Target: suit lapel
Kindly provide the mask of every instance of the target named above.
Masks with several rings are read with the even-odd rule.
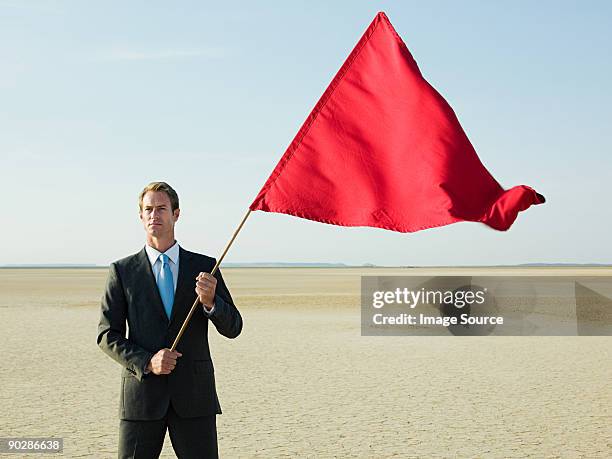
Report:
[[[144,295],[147,295],[146,300],[156,310],[166,323],[169,322],[167,317],[155,278],[150,261],[144,248],[139,253],[137,268],[139,272],[138,278],[142,279],[143,284],[142,289]]]

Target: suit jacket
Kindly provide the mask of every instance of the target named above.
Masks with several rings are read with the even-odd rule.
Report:
[[[233,301],[219,270],[214,274],[217,280],[214,312],[209,316],[204,313],[202,305],[196,309],[177,347],[182,356],[177,359],[177,365],[169,375],[145,374],[145,370],[152,356],[161,348],[170,348],[181,326],[196,298],[195,279],[200,272],[211,272],[215,262],[214,258],[180,249],[179,254],[179,271],[171,318],[167,318],[149,260],[144,247],[139,253],[122,259],[111,264],[105,291],[101,304],[101,314],[98,328],[97,343],[102,350],[124,367],[122,371],[119,416],[126,420],[156,420],[164,417],[170,402],[180,417],[194,417],[222,413],[215,387],[214,369],[208,343],[208,325],[211,321],[219,332],[229,338],[236,338],[242,330],[242,318]],[[126,322],[129,330],[126,338]]]

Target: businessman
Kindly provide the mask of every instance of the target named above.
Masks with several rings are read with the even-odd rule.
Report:
[[[165,435],[168,429],[173,448],[179,458],[218,458],[217,446],[216,417],[221,411],[215,387],[214,370],[208,343],[208,326],[211,322],[221,334],[229,338],[236,338],[242,330],[242,319],[219,271],[210,276],[215,259],[183,249],[175,240],[174,229],[180,213],[178,194],[166,182],[153,182],[143,189],[139,197],[139,215],[146,233],[146,245],[140,252],[112,263],[102,301],[97,340],[99,347],[122,366],[119,414],[120,418],[118,458],[158,458],[161,452]],[[169,349],[197,296],[199,303],[175,351]]]

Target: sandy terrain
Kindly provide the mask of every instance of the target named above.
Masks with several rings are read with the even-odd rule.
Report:
[[[360,335],[359,281],[361,274],[504,274],[519,273],[550,275],[612,275],[609,269],[434,269],[224,269],[225,277],[246,324],[242,336],[230,341],[210,331],[219,395],[224,413],[217,419],[221,457],[589,457],[612,457],[612,338],[606,337],[364,337]],[[64,454],[68,457],[116,457],[120,367],[98,349],[95,342],[99,303],[106,275],[106,269],[1,269],[0,274],[0,317],[3,351],[3,370],[0,374],[0,402],[3,409],[0,436],[64,436]],[[175,457],[167,436],[162,457]]]

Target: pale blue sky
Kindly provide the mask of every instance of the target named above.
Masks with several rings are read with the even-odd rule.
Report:
[[[395,265],[456,265],[543,262],[612,263],[610,185],[612,178],[611,92],[612,70],[612,2],[371,1],[107,2],[0,0],[0,165],[4,192],[0,263],[107,263],[141,249],[145,237],[137,216],[137,192],[151,180],[166,180],[176,188],[181,199],[182,217],[177,227],[177,240],[188,249],[217,256],[316,101],[379,9],[385,11],[413,54],[426,78],[450,102],[483,162],[504,187],[527,183],[546,196],[547,204],[524,211],[509,232],[497,232],[477,223],[462,223],[405,235],[378,229],[336,227],[284,215],[253,212],[226,260],[233,262],[263,261],[369,263]]]

